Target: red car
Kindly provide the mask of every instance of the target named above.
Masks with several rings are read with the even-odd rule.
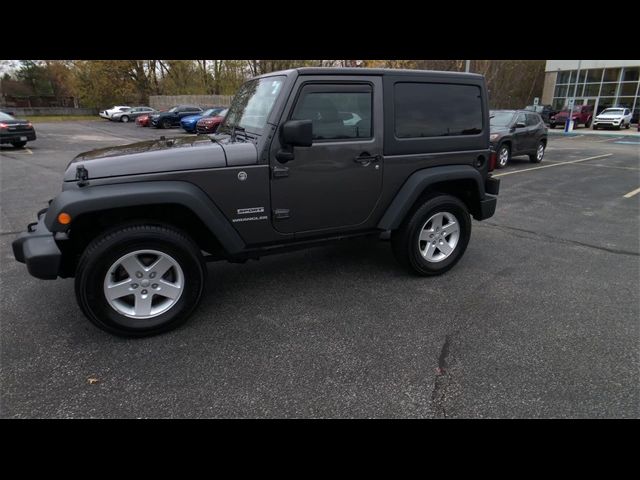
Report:
[[[205,117],[199,120],[196,125],[196,132],[199,134],[205,134],[214,133],[225,118],[228,109],[224,109],[219,115],[212,117]]]
[[[574,122],[574,128],[577,128],[581,124],[588,128],[591,126],[593,114],[593,106],[587,105],[582,106],[575,106],[573,112],[572,119]],[[554,128],[558,125],[564,127],[570,111],[567,107],[550,118],[550,128]]]
[[[143,127],[149,127],[150,125],[150,115],[142,115],[137,117],[135,121],[136,125]]]

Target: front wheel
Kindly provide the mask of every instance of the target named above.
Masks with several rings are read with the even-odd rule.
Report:
[[[129,116],[125,115],[123,115],[122,117],[121,115],[120,121],[124,123],[128,123],[130,119],[129,120]]]
[[[180,231],[157,225],[133,225],[109,232],[97,238],[86,248],[79,261],[75,281],[76,296],[79,306],[90,321],[101,329],[120,336],[139,337],[154,335],[173,329],[184,323],[200,301],[206,276],[206,270],[200,250],[192,240]]]
[[[511,156],[510,147],[507,145],[501,145],[498,151],[497,157],[498,161],[497,164],[497,168],[502,168],[506,167],[509,161]]]
[[[170,120],[166,119],[161,122],[162,128],[167,129],[171,128],[172,125]]]
[[[416,209],[398,230],[394,231],[391,238],[393,251],[398,262],[414,273],[423,276],[430,276],[442,274],[449,270],[460,260],[466,249],[470,238],[471,230],[471,221],[467,208],[463,202],[457,198],[449,195],[439,195],[429,199]]]
[[[550,123],[549,127],[552,129],[555,129],[556,125],[555,123]]]
[[[542,160],[544,156],[545,149],[545,145],[543,142],[539,142],[536,149],[536,153],[534,154],[529,155],[529,158],[530,162],[535,163],[540,163]]]

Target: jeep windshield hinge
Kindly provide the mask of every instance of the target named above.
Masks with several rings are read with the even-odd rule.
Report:
[[[85,187],[83,186],[89,185],[88,176],[88,170],[82,165],[78,165],[76,169],[76,177],[77,185],[80,187]]]

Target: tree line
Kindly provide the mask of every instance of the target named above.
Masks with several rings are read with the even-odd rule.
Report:
[[[275,71],[306,66],[325,67],[365,67],[465,71],[465,60],[74,60],[70,61],[50,60],[21,60],[13,71],[4,73],[1,79],[0,94],[11,96],[41,96],[76,97],[81,107],[100,108],[120,103],[147,104],[151,95],[173,95],[206,94],[233,95],[241,84],[250,77]],[[532,102],[534,97],[541,96],[544,79],[544,60],[472,60],[470,71],[485,75],[488,86],[491,108],[521,108]]]

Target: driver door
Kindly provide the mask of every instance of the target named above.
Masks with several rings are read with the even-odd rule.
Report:
[[[283,122],[289,120],[312,120],[313,144],[309,147],[294,147],[294,158],[285,164],[279,163],[272,148],[270,161],[273,173],[271,184],[271,196],[274,212],[272,219],[275,229],[282,233],[315,233],[335,229],[363,228],[375,207],[382,190],[383,159],[382,154],[382,83],[380,77],[358,77],[358,80],[330,79],[325,76],[321,78],[305,77],[299,83],[283,114]]]

